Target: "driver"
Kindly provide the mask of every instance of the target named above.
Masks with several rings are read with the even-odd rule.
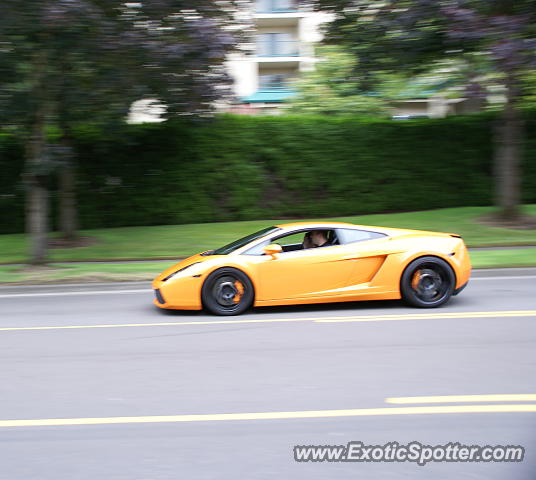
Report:
[[[325,231],[321,230],[315,230],[306,233],[304,237],[303,246],[304,249],[311,248],[326,246],[330,245]]]

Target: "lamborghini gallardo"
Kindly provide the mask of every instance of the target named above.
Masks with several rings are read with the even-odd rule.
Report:
[[[334,222],[301,222],[271,226],[216,249],[203,252],[185,259],[158,275],[153,282],[156,306],[166,309],[205,310],[218,315],[237,315],[251,307],[370,300],[389,300],[402,299],[411,306],[427,308],[440,306],[459,293],[468,283],[471,271],[469,255],[462,238],[456,234],[366,226]],[[321,245],[313,245],[310,240],[312,234],[324,240]]]

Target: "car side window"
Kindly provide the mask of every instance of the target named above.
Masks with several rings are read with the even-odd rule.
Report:
[[[339,240],[341,244],[345,244],[359,242],[376,239],[387,237],[387,235],[381,233],[363,230],[353,229],[337,229],[337,235]]]
[[[284,251],[287,251],[293,247],[297,247],[302,245],[303,239],[305,232],[294,232],[294,233],[275,239],[272,243],[280,244]],[[300,248],[294,248],[297,249],[302,249]]]
[[[264,253],[263,248],[270,243],[275,243],[281,245],[283,253],[300,250],[303,250],[303,242],[305,234],[311,230],[307,229],[297,232],[293,232],[286,235],[276,237],[269,240],[266,240],[246,251],[242,254],[249,255],[263,255]],[[334,245],[338,244],[336,232],[333,230],[324,230],[327,234],[330,245]]]

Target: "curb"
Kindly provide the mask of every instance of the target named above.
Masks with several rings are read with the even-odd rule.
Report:
[[[536,267],[506,267],[504,268],[493,268],[473,269],[471,277],[474,278],[501,277],[516,276],[536,276]]]

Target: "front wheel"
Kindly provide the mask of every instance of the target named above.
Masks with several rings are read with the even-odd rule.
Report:
[[[447,302],[452,295],[455,287],[456,280],[453,270],[447,262],[437,257],[428,256],[416,259],[407,266],[402,276],[400,285],[402,297],[409,304],[417,307],[426,308],[431,308],[440,306]]]
[[[250,307],[253,301],[254,295],[254,291],[253,286],[248,276],[239,270],[229,267],[225,267],[212,272],[205,281],[202,288],[202,300],[204,307],[212,313],[218,315],[236,315],[242,313]]]

